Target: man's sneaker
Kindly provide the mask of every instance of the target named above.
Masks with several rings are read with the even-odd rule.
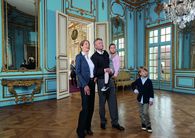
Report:
[[[144,124],[142,124],[141,128],[142,130],[146,130],[146,125]]]
[[[152,133],[152,129],[149,125],[149,127],[147,127],[147,132]]]
[[[103,92],[107,91],[109,88],[108,86],[104,86],[101,90]]]

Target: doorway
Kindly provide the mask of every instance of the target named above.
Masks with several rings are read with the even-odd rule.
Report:
[[[172,75],[171,77],[172,71],[171,73],[172,67],[172,55],[171,57],[172,49],[172,30],[171,26],[162,26],[157,28],[151,29],[149,31],[149,38],[148,40],[149,44],[148,53],[149,59],[148,57],[149,75],[150,79],[152,79],[154,87],[154,88],[158,89],[167,90],[171,90],[172,84]]]
[[[74,54],[70,54],[72,50],[71,46],[75,46],[75,44],[79,45],[79,41],[78,36],[79,36],[79,32],[78,30],[73,32],[75,24],[83,24],[88,29],[85,29],[86,34],[85,38],[88,39],[91,45],[91,49],[89,52],[89,56],[91,56],[94,52],[94,48],[93,43],[95,36],[98,37],[102,38],[105,46],[105,49],[108,49],[109,41],[109,31],[108,22],[96,22],[88,21],[76,18],[70,17],[67,15],[58,11],[56,11],[56,72],[57,92],[57,99],[61,99],[69,96],[70,94],[69,79],[70,81],[70,64],[71,60],[75,59],[75,57],[80,51],[78,47],[72,49],[74,50]],[[71,23],[73,23],[73,30],[71,30]],[[72,40],[71,40],[73,37],[73,45],[71,44]],[[72,34],[73,34],[72,38],[71,36],[70,38],[70,31],[72,36]],[[78,41],[75,40],[78,39]]]
[[[68,26],[68,49],[67,47],[68,53],[68,57],[69,61],[68,61],[70,66],[69,69],[69,91],[72,92],[77,92],[79,91],[78,86],[78,80],[76,76],[76,81],[75,81],[73,76],[71,72],[71,64],[72,62],[75,66],[75,59],[77,54],[79,54],[80,50],[80,42],[85,39],[89,40],[90,44],[90,51],[89,55],[91,56],[93,54],[94,50],[93,42],[94,40],[94,23],[83,20],[77,18],[69,17]]]

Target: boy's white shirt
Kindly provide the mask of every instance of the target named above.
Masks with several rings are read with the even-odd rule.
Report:
[[[149,77],[141,77],[142,84],[144,85],[144,84],[148,78]],[[134,91],[135,94],[138,94],[139,92],[136,88]],[[153,102],[153,98],[150,97],[149,101],[152,102]],[[140,104],[141,102],[143,105],[143,96],[142,96]]]

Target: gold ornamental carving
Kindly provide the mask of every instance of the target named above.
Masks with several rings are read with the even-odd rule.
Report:
[[[16,80],[18,79],[14,80],[4,79],[2,81],[2,85],[5,86],[9,87],[8,88],[8,90],[15,98],[15,102],[18,103],[20,101],[26,102],[29,101],[33,102],[34,96],[36,94],[40,93],[41,88],[41,84],[43,80],[41,79],[20,79]],[[30,94],[24,94],[26,95],[19,96],[14,88],[15,86],[18,87],[29,87],[33,85],[35,85],[35,87],[31,93]],[[29,97],[28,95],[29,95],[31,96]]]
[[[158,2],[155,8],[154,7],[154,11],[158,16],[159,18],[160,16],[161,11],[162,13],[163,7],[163,3]]]

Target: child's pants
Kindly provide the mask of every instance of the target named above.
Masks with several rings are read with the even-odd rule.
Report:
[[[146,127],[151,127],[150,119],[149,114],[149,104],[146,104],[138,103],[139,105],[139,109],[141,121],[141,123],[146,125]]]
[[[109,75],[108,72],[105,72],[104,75],[105,84],[108,84],[109,79]]]

